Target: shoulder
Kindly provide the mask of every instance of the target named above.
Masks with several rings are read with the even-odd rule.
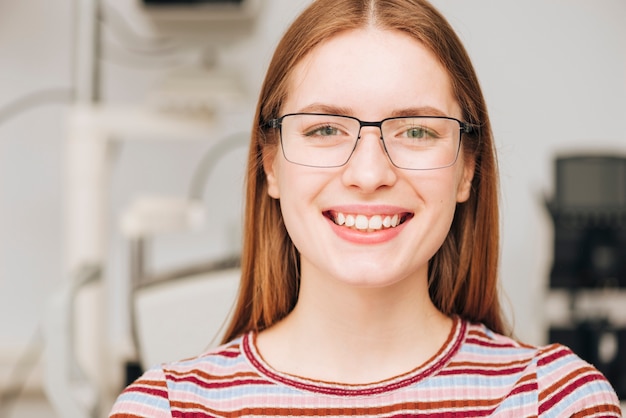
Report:
[[[513,338],[496,333],[485,326],[481,324],[467,323],[467,329],[463,346],[466,351],[470,351],[479,354],[497,354],[509,357],[514,357],[522,362],[525,359],[531,362],[538,352],[538,348],[534,346],[523,343]]]
[[[207,382],[218,379],[223,379],[239,370],[248,367],[240,348],[241,337],[229,343],[208,351],[198,356],[184,360],[168,363],[149,369],[140,378],[124,389],[117,399],[110,414],[111,418],[152,417],[159,418],[172,416],[172,405],[178,402],[195,396],[195,389],[198,385],[203,386],[202,382]],[[186,384],[193,381],[192,385]]]
[[[539,412],[557,416],[571,416],[577,413],[586,416],[621,416],[619,402],[615,392],[607,380],[595,367],[581,359],[568,348],[559,344],[553,344],[538,349],[537,356],[536,369],[540,403]]]
[[[210,374],[219,374],[236,367],[241,366],[245,366],[247,362],[242,350],[241,345],[243,337],[240,337],[232,341],[223,345],[210,350],[195,357],[175,362],[164,364],[162,368],[165,375],[166,379],[176,376],[199,373]]]
[[[171,417],[167,385],[163,372],[161,368],[154,368],[147,371],[138,379],[126,388],[118,397],[110,413],[110,418],[135,417]]]
[[[621,416],[619,401],[613,389],[606,378],[593,366],[580,358],[567,347],[559,344],[553,344],[541,347],[525,344],[512,338],[498,334],[479,324],[469,324],[463,346],[461,350],[468,357],[479,363],[483,370],[492,369],[502,372],[504,364],[509,372],[515,371],[518,381],[524,383],[525,390],[536,394],[537,410],[539,416]]]

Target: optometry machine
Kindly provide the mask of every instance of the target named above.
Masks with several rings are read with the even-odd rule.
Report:
[[[76,44],[76,99],[67,124],[65,190],[66,225],[65,234],[65,284],[49,299],[44,322],[45,351],[44,387],[48,398],[59,416],[66,418],[80,418],[106,416],[114,398],[132,376],[132,365],[142,370],[151,365],[197,353],[212,340],[216,342],[230,310],[238,284],[239,248],[234,244],[232,254],[171,271],[155,271],[147,260],[150,254],[150,243],[161,234],[201,230],[208,205],[203,195],[211,174],[223,157],[246,147],[249,135],[245,130],[252,119],[253,106],[236,74],[221,67],[220,52],[251,35],[252,25],[261,8],[261,0],[201,0],[189,1],[145,0],[132,3],[112,0],[79,0],[76,4],[77,27]],[[120,220],[111,222],[111,178],[114,173],[113,157],[117,148],[133,141],[144,141],[148,144],[156,140],[191,144],[206,143],[206,154],[197,165],[187,197],[142,196],[127,207]],[[105,29],[128,30],[130,20],[141,21],[162,39],[174,40],[178,48],[159,44],[158,51],[184,51],[193,57],[165,74],[161,83],[149,91],[144,102],[125,105],[107,103],[101,100],[103,61],[107,56]],[[110,230],[121,229],[128,249],[129,276],[125,294],[118,295],[118,306],[112,306],[110,279],[105,270],[111,247]],[[119,299],[130,301],[132,339],[130,347],[122,341],[111,341],[106,332],[111,310],[119,309]],[[197,331],[185,332],[180,323],[190,324]],[[167,309],[172,304],[185,306],[185,310]]]

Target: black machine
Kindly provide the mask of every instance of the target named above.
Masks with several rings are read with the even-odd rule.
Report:
[[[606,156],[576,156],[556,159],[556,185],[554,201],[548,202],[548,208],[554,223],[554,261],[549,284],[553,288],[596,288],[617,287],[626,288],[626,157]]]
[[[554,255],[549,284],[550,290],[565,291],[569,295],[571,308],[569,326],[550,327],[549,341],[562,343],[572,348],[580,357],[593,364],[611,381],[621,399],[626,399],[626,328],[620,328],[613,325],[605,312],[581,315],[577,308],[578,297],[584,293],[602,299],[604,292],[616,292],[624,296],[622,311],[626,309],[626,156],[606,155],[578,155],[557,158],[555,162],[556,180],[554,198],[546,203],[554,225]]]

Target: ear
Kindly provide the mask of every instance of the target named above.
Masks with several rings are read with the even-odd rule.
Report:
[[[474,156],[464,159],[463,169],[462,174],[457,186],[457,202],[459,203],[464,202],[468,200],[470,196],[475,168],[475,161]]]
[[[268,193],[269,196],[275,199],[279,199],[280,197],[278,182],[278,174],[277,163],[276,159],[277,151],[276,147],[265,147],[263,151],[263,166],[266,177]]]

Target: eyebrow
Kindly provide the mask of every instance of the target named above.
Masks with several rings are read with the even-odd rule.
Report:
[[[300,113],[318,113],[331,114],[351,116],[354,114],[350,108],[323,104],[321,103],[314,103],[304,107],[297,112]]]
[[[392,117],[411,116],[450,116],[441,110],[434,107],[428,106],[422,107],[416,107],[396,110],[392,112]]]
[[[355,117],[352,109],[348,107],[343,107],[318,103],[313,103],[298,110],[298,113],[318,113],[351,116]],[[450,116],[441,110],[431,106],[425,106],[421,107],[415,107],[393,110],[388,117],[419,116]]]

